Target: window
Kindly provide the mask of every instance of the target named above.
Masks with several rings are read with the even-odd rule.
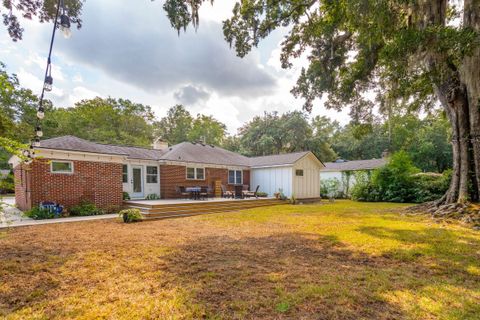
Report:
[[[204,168],[196,168],[196,179],[201,180],[203,180],[205,178],[204,175]]]
[[[158,167],[156,166],[148,166],[146,167],[147,171],[147,183],[158,183]]]
[[[242,170],[229,170],[228,175],[228,184],[242,184],[243,180],[243,177]]]
[[[191,168],[187,167],[187,179],[190,179],[194,180],[195,178],[195,168]]]
[[[297,177],[298,176],[303,176],[304,175],[304,171],[302,169],[298,169],[295,171]]]
[[[123,165],[122,172],[122,182],[124,183],[128,183],[128,167],[127,165]]]
[[[189,180],[204,180],[205,178],[205,168],[201,168],[187,167],[186,170],[186,178]]]
[[[52,161],[51,164],[51,172],[54,173],[73,173],[73,163],[69,161]]]

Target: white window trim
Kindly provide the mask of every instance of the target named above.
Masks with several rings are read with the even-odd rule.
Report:
[[[159,170],[158,166],[151,165],[147,165],[145,166],[146,178],[146,183],[149,184],[158,184],[159,182]],[[157,168],[157,173],[155,174],[149,174],[148,171],[148,167],[153,167]],[[148,182],[148,177],[150,176],[156,176],[157,178],[157,182]]]
[[[229,179],[230,175],[230,171],[234,171],[235,172],[240,171],[241,173],[240,177],[241,177],[240,185],[241,184],[243,184],[243,170],[239,169],[228,169],[227,178],[228,184],[231,185],[238,185],[238,183],[236,183],[236,181],[233,182],[235,183],[230,183]],[[234,180],[237,180],[236,179],[236,172],[234,175]]]
[[[73,161],[63,161],[52,160],[50,163],[50,173],[55,174],[73,174],[74,172],[74,165]],[[54,171],[53,168],[53,163],[69,163],[71,166],[71,171]]]
[[[185,173],[186,180],[198,180],[202,181],[206,180],[206,172],[205,167],[200,167],[186,166]],[[187,172],[189,168],[193,168],[194,170],[194,178],[188,178],[188,176]],[[197,169],[203,169],[203,179],[198,179],[197,176]]]

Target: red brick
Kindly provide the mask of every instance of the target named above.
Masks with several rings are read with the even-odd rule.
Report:
[[[43,201],[54,201],[68,208],[85,200],[93,203],[100,208],[108,209],[114,207],[122,206],[122,165],[115,163],[109,163],[82,161],[72,161],[74,165],[74,170],[73,174],[50,173],[50,159],[48,160],[36,160],[31,164],[27,166],[18,166],[15,168],[16,188],[16,200],[17,204],[21,210],[27,210]],[[22,174],[26,174],[26,179],[21,183]]]

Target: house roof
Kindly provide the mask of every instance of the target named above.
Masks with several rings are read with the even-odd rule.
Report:
[[[104,154],[125,156],[136,159],[157,160],[166,152],[164,151],[146,148],[136,147],[121,146],[106,144],[102,144],[93,142],[69,135],[48,139],[42,141],[40,149],[51,149],[69,151],[76,151],[83,152]]]
[[[239,154],[216,146],[200,143],[184,142],[170,147],[164,150],[136,147],[96,143],[73,136],[68,135],[59,137],[43,140],[39,149],[47,149],[93,153],[123,156],[132,159],[138,159],[162,161],[173,161],[222,165],[253,167],[262,167],[286,165],[291,165],[311,152],[307,151],[249,158]]]
[[[294,164],[297,161],[306,155],[310,153],[310,151],[305,151],[301,152],[291,153],[272,155],[256,157],[249,158],[250,162],[250,166],[255,167],[274,166]]]
[[[55,138],[42,140],[40,149],[51,149],[69,151],[74,151],[115,155],[124,156],[134,159],[175,161],[205,163],[221,165],[228,165],[249,166],[249,158],[222,148],[210,145],[198,143],[185,142],[172,146],[165,150],[159,150],[139,147],[121,146],[91,142],[74,136],[63,136]]]
[[[335,162],[329,162],[325,163],[325,168],[322,169],[322,172],[343,171],[367,170],[375,169],[385,165],[387,163],[387,159],[383,158],[378,158],[380,159],[358,160],[349,161]]]
[[[166,153],[161,156],[161,160],[174,161],[179,161],[203,163],[222,165],[226,165],[249,166],[249,158],[234,152],[232,152],[216,146],[201,143],[183,142],[169,148]]]

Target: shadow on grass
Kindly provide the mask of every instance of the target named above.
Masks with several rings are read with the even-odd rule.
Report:
[[[310,234],[289,233],[263,237],[253,237],[237,239],[226,236],[201,238],[180,248],[173,253],[165,257],[165,265],[161,266],[176,284],[188,289],[192,292],[196,303],[204,306],[207,318],[250,319],[257,318],[276,319],[280,318],[315,319],[399,319],[408,317],[402,309],[386,300],[383,293],[393,290],[402,290],[418,284],[403,280],[401,275],[411,273],[413,278],[420,276],[429,276],[427,268],[410,265],[383,257],[375,257],[350,251],[344,248],[334,236],[320,237]],[[426,282],[435,280],[429,277]]]
[[[424,257],[436,263],[438,267],[447,270],[461,272],[465,272],[467,268],[473,267],[480,268],[480,240],[466,233],[440,228],[425,228],[420,230],[398,229],[385,227],[366,226],[355,229],[357,231],[379,239],[395,240],[401,243],[403,246],[382,254],[386,257],[391,257],[405,261],[411,261],[420,260]]]

